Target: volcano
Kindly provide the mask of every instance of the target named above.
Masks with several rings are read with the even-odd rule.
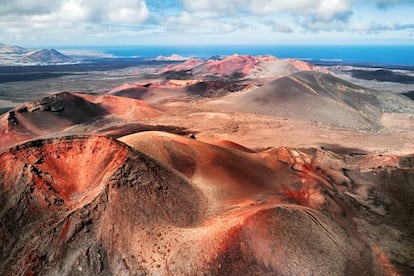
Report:
[[[414,215],[414,207],[412,203],[414,174],[412,167],[414,157],[378,156],[365,155],[343,156],[320,149],[305,150],[277,148],[255,153],[243,151],[234,147],[223,147],[159,132],[150,132],[121,138],[134,148],[115,140],[100,136],[82,136],[32,141],[0,153],[0,162],[2,214],[1,236],[3,243],[0,253],[2,260],[0,270],[4,274],[120,274],[190,274],[203,272],[209,274],[248,273],[371,274],[391,274],[399,271],[408,272],[413,237],[409,218]],[[398,233],[400,239],[389,242]],[[395,256],[391,260],[384,256]]]

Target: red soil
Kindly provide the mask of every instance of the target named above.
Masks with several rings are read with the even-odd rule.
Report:
[[[87,274],[99,273],[186,274],[204,273],[209,274],[275,274],[341,274],[364,275],[396,271],[388,256],[390,251],[408,249],[401,243],[391,246],[386,253],[373,248],[371,235],[390,235],[389,230],[377,230],[376,222],[366,225],[367,221],[376,219],[376,211],[387,217],[402,209],[412,215],[414,207],[405,202],[412,196],[409,188],[399,193],[380,181],[383,176],[370,173],[385,174],[387,170],[367,168],[369,174],[362,173],[353,167],[364,158],[373,166],[384,160],[400,160],[396,163],[389,162],[388,167],[390,183],[400,183],[400,174],[409,173],[411,169],[407,167],[411,159],[364,156],[350,157],[346,160],[331,152],[319,150],[271,149],[256,153],[232,142],[219,142],[214,145],[185,137],[159,132],[145,132],[121,138],[133,148],[106,137],[71,137],[30,142],[0,153],[0,197],[5,205],[0,230],[5,242],[1,252],[6,257],[0,265],[1,272],[7,267],[11,274],[72,274],[80,270]],[[373,209],[370,197],[385,193],[387,189],[394,192],[386,194],[388,201],[398,201],[405,205],[385,211]],[[362,227],[371,234],[355,231]],[[365,218],[361,225],[357,218]]]
[[[0,150],[21,142],[62,131],[75,125],[85,125],[92,124],[96,121],[109,117],[119,120],[137,120],[159,116],[163,112],[142,101],[127,98],[108,95],[100,96],[65,92],[44,98],[37,102],[27,103],[14,109],[12,112],[18,123],[14,125],[10,125],[8,119],[11,113],[6,113],[0,116]]]

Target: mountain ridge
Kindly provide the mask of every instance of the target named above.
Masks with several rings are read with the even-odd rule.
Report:
[[[27,49],[19,46],[0,43],[0,65],[40,65],[49,64],[72,63],[77,61],[69,56],[65,55],[61,53],[55,49]]]

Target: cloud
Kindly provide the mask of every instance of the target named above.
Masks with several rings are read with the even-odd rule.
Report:
[[[369,40],[370,34],[378,38],[378,33],[384,33],[383,38],[400,37],[402,33],[414,33],[411,17],[414,0],[283,0],[128,0],[0,0],[0,40],[16,44],[25,43],[37,45],[53,43],[57,45],[68,44],[121,44],[126,41],[131,44],[148,43],[174,43],[178,41],[193,43],[220,43],[224,41],[231,43],[246,43],[247,36],[249,43],[278,42],[283,38],[298,41],[307,39],[314,43],[314,38],[336,39],[345,37]]]
[[[373,23],[366,29],[367,33],[372,33],[376,34],[389,31],[402,31],[406,30],[410,31],[414,31],[414,24],[383,24]]]
[[[53,1],[53,2],[46,0],[30,1],[32,0],[0,0],[0,15],[12,15],[10,14],[19,15],[25,15],[46,14],[52,12],[60,6],[62,1]]]
[[[167,18],[167,22],[172,25],[197,25],[196,19],[188,12],[187,11],[183,11],[180,15],[176,16],[172,16]]]
[[[278,23],[271,19],[266,19],[261,21],[263,24],[271,27],[272,32],[281,33],[292,33],[293,31],[293,30],[290,26],[286,25],[283,25]]]
[[[175,16],[171,16],[166,19],[167,30],[172,31],[188,32],[207,33],[230,33],[242,28],[247,28],[247,24],[242,22],[238,22],[231,20],[226,20],[220,19],[208,12],[198,12],[190,13],[186,11],[182,11],[179,15]]]
[[[35,21],[40,20],[44,22],[49,20],[52,26],[55,21],[74,21],[74,23],[99,23],[104,22],[124,24],[138,24],[146,21],[150,15],[145,0],[107,0],[103,1],[95,0],[57,0],[53,1],[47,0],[0,0],[0,15],[15,15],[16,22],[20,20]]]
[[[201,0],[182,0],[184,7],[190,11],[212,11],[223,14],[224,13],[234,14],[241,13],[249,13],[255,15],[265,15],[283,12],[299,16],[309,16],[322,21],[328,21],[339,18],[345,14],[351,13],[352,4],[352,0],[291,0],[287,1],[271,0],[223,0],[219,1]]]
[[[382,9],[386,9],[392,6],[400,4],[413,4],[414,2],[414,0],[376,0],[376,3],[378,7]]]
[[[325,30],[331,30],[340,25],[344,25],[341,22],[347,23],[352,15],[352,0],[291,0],[287,1],[271,0],[223,0],[219,1],[203,0],[182,0],[184,8],[190,13],[197,13],[201,12],[213,14],[211,17],[219,18],[221,16],[236,18],[252,16],[257,17],[268,16],[282,14],[287,14],[293,17],[304,29],[312,31]],[[280,24],[272,23],[272,31],[287,33],[293,31],[290,26]]]

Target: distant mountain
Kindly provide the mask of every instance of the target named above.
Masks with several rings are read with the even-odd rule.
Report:
[[[309,71],[328,73],[328,70],[303,61],[291,59],[279,59],[273,56],[260,56],[240,55],[236,54],[234,55],[225,57],[219,56],[213,56],[210,60],[191,59],[179,64],[175,64],[165,67],[160,70],[160,73],[172,76],[177,78],[193,76],[196,78],[202,77],[225,78],[239,79],[242,78],[263,78],[272,79],[298,72]]]
[[[24,48],[19,46],[11,45],[0,43],[0,65],[22,65],[45,64],[51,64],[72,62],[76,61],[74,59],[61,53],[54,49],[35,49],[33,50]]]
[[[155,58],[156,61],[184,61],[189,59],[186,57],[181,56],[176,54],[173,54],[169,56],[163,56],[161,55]]]
[[[5,43],[0,43],[0,54],[23,54],[27,52],[28,52],[28,50],[22,47],[13,45],[3,44]]]
[[[279,78],[263,86],[246,93],[229,95],[216,101],[217,105],[228,110],[232,110],[246,113],[311,120],[317,122],[354,129],[381,129],[381,117],[383,112],[414,112],[414,106],[412,101],[398,94],[373,90],[358,86],[331,75],[318,72],[306,71]]]
[[[21,63],[56,63],[69,62],[74,61],[72,58],[61,53],[54,49],[43,49],[39,50],[31,51],[25,54],[24,55],[19,61]]]

